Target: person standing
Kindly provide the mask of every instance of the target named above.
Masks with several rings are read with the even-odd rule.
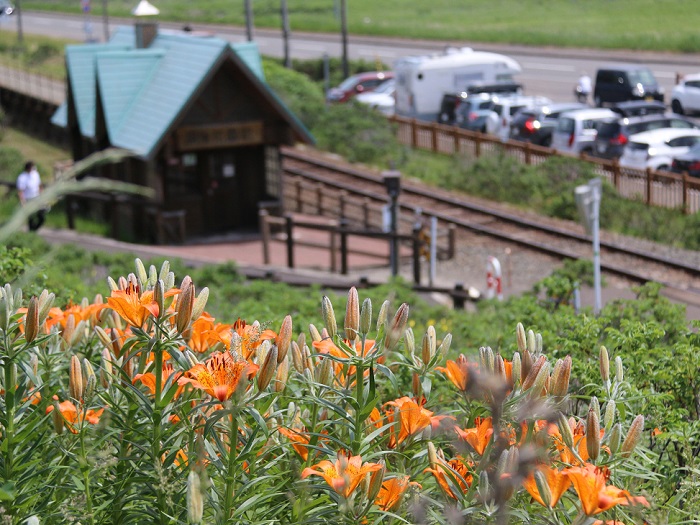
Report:
[[[592,81],[590,76],[586,72],[582,72],[582,73],[578,80],[576,89],[579,101],[582,102],[587,103],[592,90]]]
[[[21,205],[23,205],[39,196],[43,188],[40,176],[33,161],[29,161],[25,164],[24,171],[18,176],[17,183],[17,188]],[[29,231],[37,231],[45,221],[46,209],[40,209],[30,215],[28,219]]]

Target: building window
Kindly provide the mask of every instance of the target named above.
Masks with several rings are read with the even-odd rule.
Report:
[[[276,147],[267,146],[265,149],[265,162],[266,184],[266,193],[270,196],[281,200],[282,194],[281,169],[279,149]]]

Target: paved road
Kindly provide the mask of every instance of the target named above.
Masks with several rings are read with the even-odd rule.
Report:
[[[700,71],[700,54],[674,54],[622,51],[581,50],[500,45],[489,45],[465,42],[443,42],[356,36],[350,35],[348,52],[351,59],[363,58],[369,60],[378,59],[390,65],[399,57],[439,52],[447,45],[468,46],[482,50],[489,50],[506,54],[517,60],[524,70],[519,80],[525,85],[526,93],[547,96],[556,101],[568,101],[573,99],[573,88],[581,72],[586,71],[592,75],[600,64],[619,61],[640,62],[650,67],[668,94],[673,86],[676,73],[688,73]],[[84,41],[86,21],[90,23],[92,37],[99,41],[104,40],[105,32],[104,21],[98,8],[89,19],[82,15],[71,16],[28,11],[22,14],[23,30],[27,33],[47,35]],[[329,56],[340,56],[342,52],[340,35],[294,32],[292,28],[289,48],[291,56],[300,59],[319,58],[326,52]],[[283,57],[283,45],[281,30],[255,29],[254,37],[264,55]],[[245,41],[245,29],[240,27],[217,25],[194,25],[195,30],[206,30],[231,41]],[[16,30],[16,17],[0,22],[0,30],[9,31]],[[132,24],[132,19],[110,19],[108,23],[109,30],[118,24]],[[161,27],[179,29],[181,24],[160,22]]]

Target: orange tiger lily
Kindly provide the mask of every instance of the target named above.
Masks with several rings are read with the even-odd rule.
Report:
[[[63,417],[67,427],[71,433],[76,434],[79,432],[78,428],[81,427],[84,422],[94,425],[98,424],[100,417],[104,411],[104,408],[97,410],[89,409],[85,413],[81,410],[79,411],[73,403],[69,400],[59,403],[58,408]],[[54,405],[49,405],[46,410],[46,414],[51,413],[54,409]]]
[[[454,499],[458,499],[458,495],[451,489],[455,484],[464,494],[472,484],[473,478],[470,469],[470,463],[465,461],[460,455],[448,461],[438,458],[438,464],[433,467],[425,469],[424,472],[429,472],[434,475],[440,486],[447,495]],[[451,483],[448,481],[446,473],[449,473]]]
[[[282,427],[278,427],[278,431],[288,439],[292,444],[292,446],[302,460],[307,461],[309,452],[308,445],[310,441],[309,436],[302,431],[299,431]]]
[[[443,372],[452,383],[462,392],[467,392],[470,377],[479,372],[477,363],[469,362],[467,359],[462,353],[456,361],[447,360],[446,367],[436,367],[436,370]]]
[[[195,387],[203,390],[213,397],[222,402],[230,398],[236,391],[242,377],[246,376],[250,381],[258,370],[258,366],[241,359],[236,359],[228,352],[212,354],[205,364],[199,363],[189,370],[178,380],[178,384],[183,385],[189,382]]]
[[[420,487],[422,486],[416,482],[409,482],[409,475],[404,475],[384,481],[376,498],[375,503],[381,510],[389,512],[394,510],[398,507],[405,492],[411,484],[412,485]]]
[[[138,374],[133,378],[132,383],[139,381],[146,386],[152,395],[155,395],[156,385],[156,378],[154,372],[147,372],[142,374]],[[162,384],[164,385],[169,378],[174,374],[175,374],[174,380],[178,380],[182,374],[181,372],[175,372],[171,364],[169,363],[163,363],[162,372]],[[176,391],[174,399],[178,397],[184,389],[184,385],[180,385]]]
[[[387,402],[386,405],[397,407],[400,427],[397,444],[400,444],[407,439],[420,433],[430,425],[435,430],[444,418],[454,419],[449,416],[434,416],[432,412],[422,407],[423,403],[419,403],[415,400],[408,397],[403,397],[393,401]]]
[[[579,497],[584,513],[589,516],[603,512],[617,505],[641,504],[649,507],[647,500],[643,497],[633,497],[625,490],[606,484],[608,476],[607,470],[591,464],[587,464],[582,467],[568,467],[564,472],[570,479]]]
[[[544,474],[548,486],[550,491],[551,498],[547,506],[540,494],[534,476],[533,472],[523,481],[523,485],[535,501],[544,506],[554,507],[561,497],[571,484],[571,480],[566,473],[555,468],[545,465],[539,465],[536,469]]]
[[[483,455],[484,451],[489,443],[493,434],[492,419],[491,417],[484,418],[478,417],[475,420],[475,427],[463,430],[455,426],[454,428],[460,438],[473,447],[478,454]]]
[[[269,329],[264,329],[258,324],[247,325],[245,321],[239,318],[234,324],[232,329],[241,337],[241,348],[235,350],[239,353],[246,359],[250,359],[253,354],[263,341],[268,340],[273,340],[277,337],[277,333]],[[230,336],[227,347],[230,347]]]
[[[349,456],[340,451],[334,463],[328,460],[324,460],[313,466],[304,469],[301,476],[302,480],[311,475],[322,476],[327,483],[339,494],[347,499],[354,491],[367,474],[382,469],[381,465],[376,463],[362,463],[362,456]]]
[[[108,300],[108,306],[116,312],[127,322],[133,326],[141,328],[150,315],[157,317],[159,314],[159,309],[152,290],[146,291],[141,295],[139,291],[132,283],[124,290],[114,290]],[[167,297],[175,295],[180,291],[177,289],[171,289],[163,295]]]

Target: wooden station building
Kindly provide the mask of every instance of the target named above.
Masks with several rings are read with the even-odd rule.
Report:
[[[91,175],[148,186],[155,193],[152,199],[139,199],[125,195],[85,195],[71,197],[69,209],[92,213],[111,223],[113,236],[127,240],[158,243],[181,242],[197,237],[257,229],[259,204],[279,201],[281,197],[280,146],[314,142],[312,136],[265,82],[260,56],[255,43],[230,43],[216,37],[180,31],[159,31],[155,23],[138,23],[132,27],[119,27],[109,42],[70,46],[66,48],[67,100],[53,115],[52,122],[68,131],[74,161],[112,146],[129,150],[133,155],[123,162],[103,166]]]

